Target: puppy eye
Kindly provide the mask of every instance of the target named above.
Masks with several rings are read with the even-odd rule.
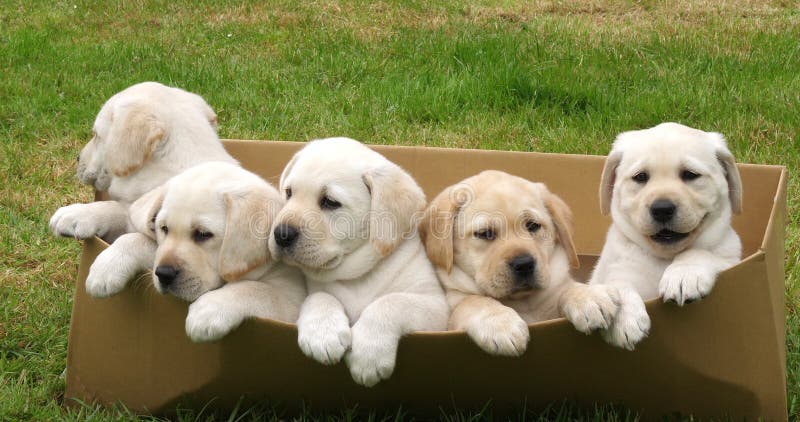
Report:
[[[337,209],[341,207],[341,203],[330,198],[326,196],[324,196],[320,201],[320,207],[323,209],[333,210]]]
[[[689,170],[683,170],[681,173],[681,179],[684,181],[691,181],[696,179],[700,177],[700,174],[694,172]]]
[[[195,242],[203,242],[213,237],[213,233],[199,230],[194,230],[192,234],[192,237]]]
[[[531,233],[534,233],[538,231],[541,227],[541,225],[533,221],[528,221],[525,226],[527,230]]]
[[[646,183],[649,179],[649,174],[646,172],[640,172],[636,174],[631,178],[637,183],[642,184]]]
[[[292,196],[292,192],[291,188],[287,188],[285,191],[287,200],[291,198]]]
[[[169,231],[167,227],[168,226],[161,226],[160,228],[163,233],[163,234],[167,235]]]
[[[496,233],[491,229],[487,229],[483,230],[477,231],[474,234],[475,237],[481,239],[491,241],[495,239],[496,237]]]

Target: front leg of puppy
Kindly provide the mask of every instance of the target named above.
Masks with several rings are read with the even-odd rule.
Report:
[[[97,236],[110,243],[120,236],[128,231],[128,212],[126,207],[115,201],[100,201],[84,204],[78,203],[59,208],[53,215],[49,222],[49,227],[55,235],[83,240],[93,236]]]
[[[724,257],[710,251],[701,249],[690,249],[677,255],[672,262],[665,270],[659,282],[659,294],[664,302],[671,301],[681,306],[703,298],[711,292],[719,273],[738,262],[738,257]]]
[[[349,320],[340,301],[330,294],[323,292],[317,292],[308,296],[303,303],[297,322],[298,330],[298,344],[305,355],[325,365],[333,365],[340,361],[351,344],[351,330]]]
[[[394,369],[398,344],[401,337],[414,331],[431,330],[444,330],[447,325],[447,306],[444,297],[409,293],[392,293],[381,297],[365,308],[352,330],[352,343],[351,350],[345,358],[354,381],[367,387],[373,386],[382,380],[389,379]]]
[[[605,330],[610,327],[619,308],[620,298],[617,288],[611,285],[603,284],[588,285],[571,281],[559,299],[559,308],[562,316],[569,320],[578,331],[588,334],[596,330]]]
[[[609,328],[603,331],[603,337],[609,344],[629,350],[634,350],[635,346],[649,334],[650,326],[650,319],[645,307],[644,301],[636,290],[631,287],[623,285],[617,285],[619,296],[619,308]]]
[[[105,250],[99,254],[91,266],[85,283],[86,291],[90,296],[98,298],[105,298],[116,294],[123,290],[136,276],[152,268],[156,253],[157,245],[155,241],[141,233],[129,233],[121,236]]]
[[[285,321],[295,321],[298,313],[297,308],[290,299],[284,297],[283,293],[270,284],[258,281],[238,281],[233,283],[229,283],[218,289],[207,292],[190,305],[185,324],[186,333],[193,342],[205,342],[219,340],[241,324],[247,318],[267,318]]]
[[[453,308],[448,329],[466,331],[470,338],[482,349],[489,354],[504,356],[521,356],[526,350],[530,335],[529,328],[527,324],[515,310],[489,297],[470,295]]]

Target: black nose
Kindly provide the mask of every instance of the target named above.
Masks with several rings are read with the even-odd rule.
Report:
[[[519,255],[511,259],[508,263],[509,266],[516,279],[526,281],[530,279],[535,270],[536,263],[534,258],[530,255],[525,254],[523,255]]]
[[[290,247],[296,240],[299,234],[296,228],[286,224],[281,224],[276,227],[274,231],[274,235],[276,243],[281,247],[284,248]]]
[[[173,283],[177,277],[180,271],[179,269],[173,266],[165,265],[160,265],[155,269],[155,273],[160,283],[163,287],[167,287]]]
[[[676,211],[676,207],[674,203],[668,200],[662,199],[658,199],[651,204],[650,211],[652,218],[657,221],[663,223],[670,221],[673,217]]]

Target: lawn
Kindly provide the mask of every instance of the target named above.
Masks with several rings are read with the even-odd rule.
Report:
[[[788,165],[790,172],[786,267],[789,415],[800,419],[800,178],[800,10],[793,1],[577,1],[531,2],[508,0],[467,3],[407,0],[381,2],[291,1],[252,2],[244,5],[221,2],[141,2],[27,1],[5,0],[0,7],[0,377],[0,420],[39,420],[62,419],[126,420],[137,419],[125,411],[64,407],[62,372],[65,366],[68,327],[80,244],[49,235],[47,219],[58,206],[92,199],[91,190],[78,184],[74,175],[75,155],[89,138],[93,118],[107,97],[134,83],[152,79],[202,94],[218,113],[222,138],[302,140],[342,134],[370,143],[459,147],[606,155],[616,132],[672,121],[725,133],[739,162]],[[526,414],[527,419],[578,418],[616,419],[635,416],[621,409],[603,405],[588,414],[567,404],[556,404],[544,414]],[[268,408],[242,409],[230,419],[274,416]],[[185,411],[180,419],[229,418],[200,411]],[[441,419],[462,419],[471,415],[443,411]]]

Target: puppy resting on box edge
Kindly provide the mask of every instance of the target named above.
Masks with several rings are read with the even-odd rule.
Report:
[[[648,333],[650,322],[643,301],[658,297],[682,305],[700,299],[709,294],[720,272],[736,264],[741,259],[741,241],[730,225],[732,214],[742,212],[742,185],[734,159],[721,134],[702,131],[674,123],[664,123],[652,128],[622,133],[617,137],[602,174],[600,190],[601,211],[613,219],[603,250],[590,280],[590,285],[614,285],[620,289],[620,309],[604,336],[609,343],[632,350]]]
[[[273,219],[284,203],[277,190],[259,177],[233,164],[213,162],[198,165],[172,178],[163,186],[148,193],[131,206],[131,222],[137,230],[155,238],[159,244],[155,256],[139,263],[140,269],[153,268],[153,284],[160,293],[168,293],[191,302],[186,322],[186,333],[193,341],[209,341],[219,339],[250,317],[268,318],[289,322],[295,321],[306,293],[301,272],[270,259],[267,242]],[[119,269],[114,260],[92,265],[87,285],[91,283],[93,272],[113,272]]]
[[[289,199],[274,222],[274,234],[269,241],[269,247],[274,257],[301,269],[306,277],[309,294],[301,309],[298,321],[298,343],[306,355],[324,364],[334,364],[344,356],[353,378],[359,384],[371,386],[390,376],[394,369],[398,342],[403,335],[420,330],[445,330],[449,311],[442,290],[417,234],[414,213],[421,213],[425,205],[424,194],[412,177],[395,164],[355,140],[344,138],[331,138],[311,142],[294,156],[280,176],[280,190]]]
[[[198,95],[176,88],[168,87],[156,82],[144,82],[132,86],[112,96],[102,107],[93,125],[93,137],[80,152],[77,168],[77,176],[82,183],[93,186],[98,191],[106,191],[111,200],[65,206],[58,209],[51,218],[49,224],[51,231],[56,235],[85,239],[96,235],[111,243],[124,233],[134,231],[128,224],[128,206],[143,194],[155,188],[183,170],[201,162],[218,161],[236,162],[224,149],[216,133],[217,117],[209,105]],[[131,241],[136,247],[143,242]]]
[[[534,183],[503,172],[488,170],[447,188],[432,201],[420,226],[420,231],[429,256],[445,289],[452,312],[448,328],[463,330],[486,352],[497,355],[517,356],[525,352],[529,338],[529,323],[565,316],[581,331],[587,333],[599,328],[607,328],[617,309],[617,292],[612,286],[590,286],[575,282],[570,275],[570,268],[579,266],[572,238],[571,211],[565,203],[540,183]]]

